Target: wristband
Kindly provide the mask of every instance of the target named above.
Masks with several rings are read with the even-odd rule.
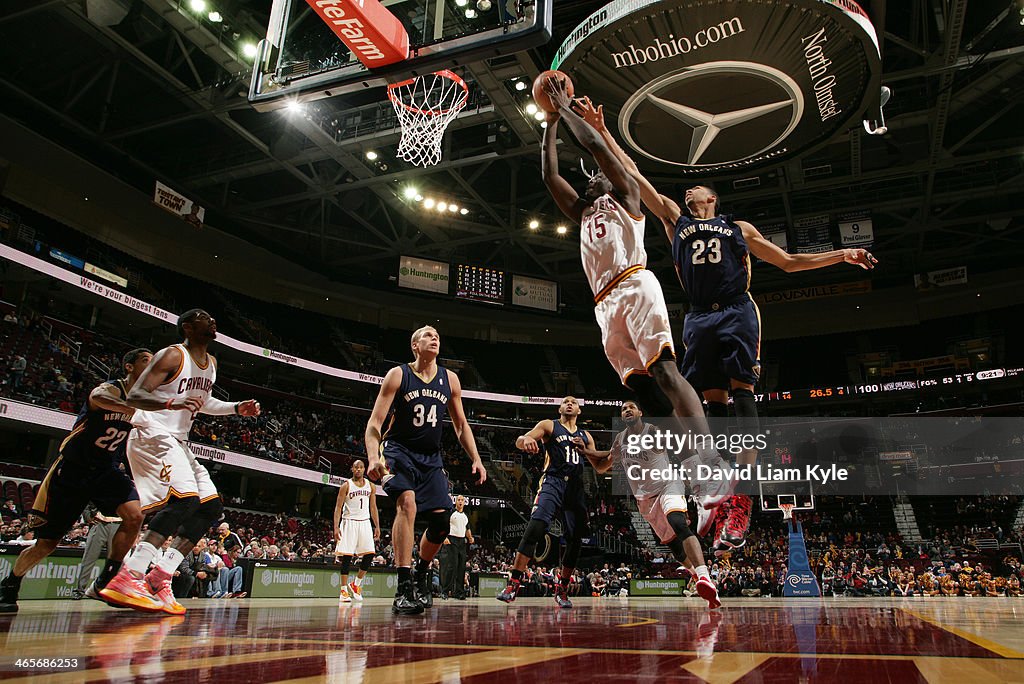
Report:
[[[237,416],[239,413],[239,408],[240,402],[236,402],[234,405],[234,412]]]
[[[165,409],[169,410],[172,408],[172,404],[174,400],[172,397],[170,400],[169,398],[165,404]]]

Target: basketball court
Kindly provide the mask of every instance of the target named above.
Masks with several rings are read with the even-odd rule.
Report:
[[[521,599],[508,608],[493,599],[439,602],[426,615],[395,619],[388,600],[368,599],[361,605],[340,606],[329,600],[292,601],[273,599],[238,601],[191,600],[186,616],[159,618],[113,610],[94,603],[25,602],[17,618],[0,621],[4,681],[44,682],[125,681],[403,682],[668,681],[713,683],[874,681],[991,683],[1024,681],[1024,634],[1020,629],[1018,599],[729,599],[727,609],[708,613],[697,599],[577,599],[572,611],[559,610],[550,599]],[[22,673],[13,664],[17,658],[78,658],[77,670]]]

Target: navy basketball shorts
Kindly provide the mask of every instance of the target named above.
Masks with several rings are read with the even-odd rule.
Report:
[[[748,296],[740,300],[716,310],[688,313],[684,322],[683,340],[685,351],[680,367],[681,373],[697,391],[729,388],[731,379],[750,384],[756,384],[760,375],[760,316],[757,307]]]
[[[567,481],[565,477],[548,476],[544,475],[532,508],[531,520],[539,520],[548,525],[557,517],[563,525],[563,537],[568,540],[576,536],[586,536],[589,532],[589,513],[582,481]]]
[[[453,506],[449,491],[449,482],[447,474],[441,464],[440,454],[428,455],[418,454],[391,440],[386,440],[382,446],[382,458],[389,473],[383,477],[382,486],[389,497],[396,498],[405,491],[414,491],[418,512],[441,510],[451,510]]]
[[[85,459],[61,455],[51,466],[40,486],[29,516],[29,524],[38,539],[61,540],[78,519],[91,500],[105,516],[115,516],[119,506],[129,501],[139,501],[139,496],[133,482],[120,465],[116,464],[109,458]]]

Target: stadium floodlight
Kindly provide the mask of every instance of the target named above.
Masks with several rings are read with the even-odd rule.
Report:
[[[438,212],[443,212],[447,210],[447,203],[443,201],[439,201],[436,205],[436,208]]]
[[[435,200],[431,198],[427,197],[423,202],[423,206],[427,209],[431,209],[433,208],[435,204]]]
[[[418,195],[416,188],[412,186],[408,186],[404,189],[403,194],[406,199],[415,199]]]
[[[375,161],[378,157],[378,153],[377,153],[373,150],[368,150],[365,154],[366,158],[371,161]]]
[[[245,43],[242,47],[243,55],[248,58],[254,58],[257,53],[257,48],[255,44],[251,43]]]
[[[525,110],[528,115],[533,116],[539,111],[537,105],[531,102],[526,105]]]
[[[528,225],[531,230],[536,230],[539,228],[540,224],[538,220],[531,220]]]
[[[213,23],[221,23],[223,20],[223,16],[215,10],[210,12],[209,12],[207,16],[209,21]]]
[[[566,234],[568,229],[565,225],[559,225],[556,230],[557,234],[561,235],[565,235]]]
[[[206,4],[205,0],[191,0],[190,5],[191,9],[196,12],[203,12],[206,8]]]

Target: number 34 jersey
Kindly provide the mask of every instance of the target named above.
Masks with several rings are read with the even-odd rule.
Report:
[[[582,265],[595,298],[601,299],[603,293],[616,285],[624,273],[633,267],[646,268],[647,256],[644,243],[645,220],[643,216],[632,216],[618,200],[610,194],[604,194],[582,212],[580,241]]]
[[[394,442],[417,454],[431,456],[439,453],[441,448],[443,420],[447,413],[448,403],[451,397],[451,389],[446,369],[437,364],[435,376],[426,381],[418,376],[409,364],[403,364],[401,385],[393,400],[391,420],[383,436],[385,440]]]
[[[125,441],[132,427],[131,416],[121,413],[108,411],[102,408],[90,409],[87,399],[71,431],[61,444],[60,453],[67,460],[75,459],[85,462],[92,460],[110,459],[117,466],[125,461]],[[128,389],[122,379],[109,381],[121,400],[127,397]]]

